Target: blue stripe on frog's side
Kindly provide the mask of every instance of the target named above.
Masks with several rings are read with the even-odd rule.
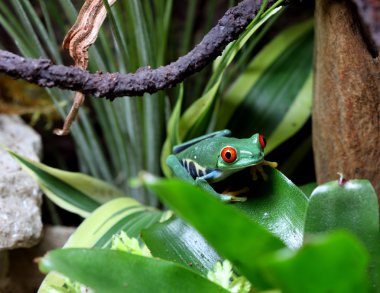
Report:
[[[189,159],[181,159],[180,161],[181,165],[185,168],[192,177],[194,179],[198,178],[202,178],[208,181],[212,181],[220,176],[222,172],[215,169],[204,168],[195,162]]]
[[[195,166],[194,162],[190,161],[188,165],[189,170],[187,171],[189,171],[191,176],[194,178],[198,177],[198,170]]]

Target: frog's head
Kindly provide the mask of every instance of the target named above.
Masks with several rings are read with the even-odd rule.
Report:
[[[266,145],[266,141],[264,136],[258,133],[247,139],[232,139],[222,146],[218,158],[217,167],[220,169],[242,169],[249,166],[255,165],[263,161],[264,157],[264,149]]]

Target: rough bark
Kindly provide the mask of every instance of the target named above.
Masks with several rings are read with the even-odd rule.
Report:
[[[375,51],[380,50],[380,1],[376,0],[353,0],[357,7],[362,22],[365,26],[366,30],[366,36],[371,44],[371,48],[370,49]]]
[[[373,52],[369,52],[369,47],[363,34],[363,30],[357,17],[357,12],[348,1],[332,0],[318,0],[316,4],[316,54],[315,95],[313,109],[313,143],[317,177],[319,183],[331,180],[337,179],[337,172],[342,172],[348,179],[359,178],[369,179],[380,196],[380,62],[379,57],[373,57]]]

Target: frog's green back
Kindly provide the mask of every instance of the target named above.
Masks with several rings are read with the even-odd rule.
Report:
[[[182,159],[192,160],[192,161],[196,162],[203,167],[215,168],[218,158],[220,154],[221,145],[226,144],[226,139],[230,139],[223,137],[213,137],[211,138],[205,139],[189,146],[185,149],[180,152],[181,153],[176,154],[177,158]]]
[[[223,130],[207,134],[193,139],[173,147],[173,154],[177,154],[198,143],[206,139],[217,137],[230,137],[231,135],[231,131],[226,129],[224,130]]]

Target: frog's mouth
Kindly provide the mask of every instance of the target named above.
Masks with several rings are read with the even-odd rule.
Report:
[[[239,160],[239,164],[240,166],[236,168],[239,169],[243,169],[248,167],[255,166],[260,164],[264,161],[263,158],[259,159],[260,160],[253,161],[250,159],[243,159],[243,158]]]

